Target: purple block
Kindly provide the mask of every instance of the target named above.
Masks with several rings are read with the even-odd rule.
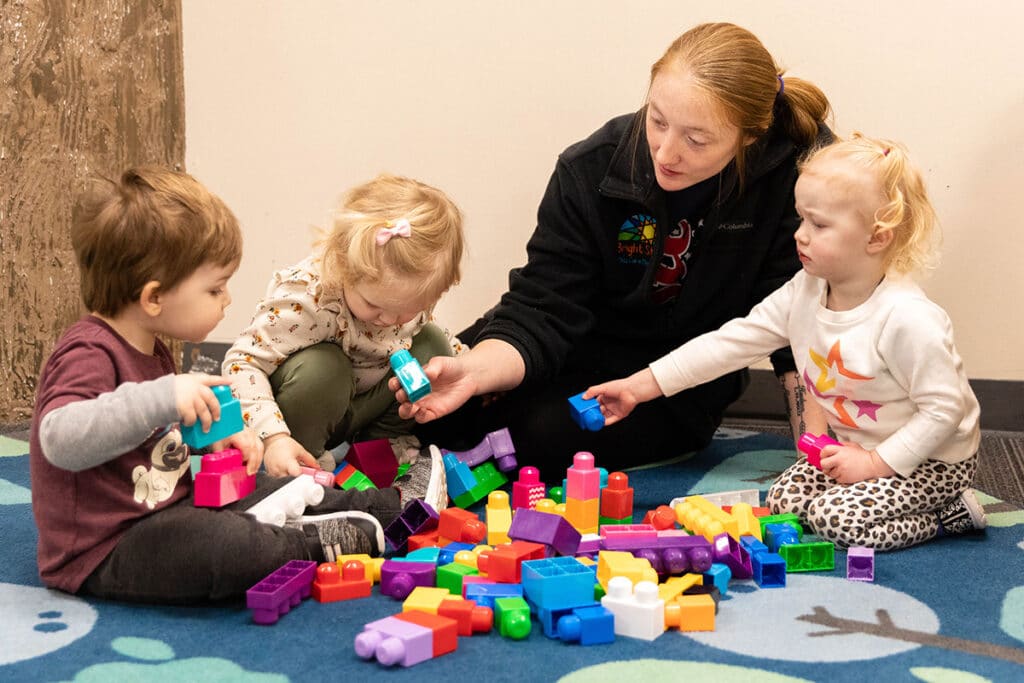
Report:
[[[433,631],[429,628],[393,617],[388,617],[366,624],[363,631],[355,637],[354,648],[357,655],[363,659],[376,658],[379,663],[386,666],[397,664],[406,667],[433,658]]]
[[[312,561],[292,560],[273,572],[247,591],[246,596],[247,608],[252,611],[253,621],[258,624],[267,625],[276,623],[280,617],[311,594],[311,587],[316,575],[317,562]]]
[[[393,560],[386,560],[381,567],[380,593],[400,600],[404,600],[416,586],[423,586],[432,587],[436,585],[436,565],[430,563]]]
[[[524,508],[518,510],[512,520],[508,533],[509,539],[529,541],[542,544],[553,550],[560,555],[567,556],[572,556],[577,553],[581,538],[581,534],[566,520],[562,516]]]
[[[420,499],[412,499],[397,518],[384,528],[384,535],[390,547],[397,553],[404,552],[409,536],[429,531],[437,527],[439,517],[437,512],[428,504]]]
[[[517,467],[514,448],[508,429],[502,429],[490,433],[476,446],[469,450],[458,452],[451,452],[460,461],[470,467],[476,467],[493,456],[499,472],[510,472]]]
[[[738,543],[727,533],[723,533],[714,537],[712,544],[713,560],[729,567],[733,577],[737,579],[748,579],[753,577],[753,571],[750,554],[747,550]]]
[[[874,578],[874,562],[875,554],[873,548],[859,547],[854,547],[848,548],[847,563],[847,577],[849,580],[873,582]]]

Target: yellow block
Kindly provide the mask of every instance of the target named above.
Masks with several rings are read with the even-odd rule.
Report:
[[[602,587],[607,590],[608,581],[615,576],[623,576],[629,579],[634,585],[642,581],[648,581],[657,584],[658,580],[657,574],[648,560],[634,557],[631,553],[624,551],[600,551],[598,557],[597,578]]]
[[[511,542],[508,533],[512,520],[512,513],[508,493],[496,489],[489,494],[485,510],[485,514],[487,529],[487,540],[490,545]]]
[[[702,535],[710,542],[716,536],[725,532],[738,541],[739,535],[737,521],[718,506],[711,503],[701,496],[689,496],[675,506],[676,519],[679,524],[693,533]]]
[[[434,587],[416,586],[403,603],[402,611],[416,611],[427,612],[433,614],[437,614],[439,605],[445,599],[453,596],[447,589]]]

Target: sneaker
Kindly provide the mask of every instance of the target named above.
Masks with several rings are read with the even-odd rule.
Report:
[[[367,554],[373,557],[380,556],[385,546],[383,529],[379,521],[370,514],[359,511],[343,511],[320,515],[309,515],[290,520],[286,525],[302,529],[307,536],[315,539],[322,547],[326,562],[335,562],[338,556],[352,554]]]
[[[439,512],[447,507],[448,500],[446,474],[441,452],[436,446],[430,445],[427,455],[421,452],[417,458],[409,467],[405,474],[397,478],[392,485],[399,490],[402,509],[413,499],[420,499],[432,507],[435,511]]]
[[[422,447],[418,438],[412,435],[405,435],[403,436],[390,438],[389,443],[394,453],[399,466],[406,464],[410,464],[416,460]]]
[[[985,529],[987,525],[987,519],[982,506],[978,501],[972,489],[966,489],[955,499],[946,505],[938,514],[941,530],[946,534],[961,534]]]

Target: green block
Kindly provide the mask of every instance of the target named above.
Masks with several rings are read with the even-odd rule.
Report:
[[[478,570],[470,566],[454,562],[448,564],[439,566],[436,573],[436,583],[437,587],[445,588],[454,595],[461,596],[464,576],[479,575]]]
[[[549,489],[546,497],[552,500],[557,504],[564,503],[564,491],[562,487],[557,487],[557,486]]]
[[[785,559],[787,573],[815,571],[829,571],[834,569],[834,544],[829,542],[814,542],[812,543],[786,544],[779,547],[778,554]]]
[[[356,470],[350,477],[340,484],[340,488],[344,490],[351,490],[353,489],[362,491],[364,490],[377,488],[372,481],[361,472]]]
[[[500,635],[515,640],[520,640],[528,636],[531,630],[530,609],[524,598],[520,597],[507,597],[495,599],[494,619]]]
[[[612,525],[626,525],[633,524],[632,517],[622,518],[620,519],[604,517],[599,517],[599,526]]]
[[[493,461],[488,460],[471,470],[478,483],[469,490],[453,499],[456,506],[462,508],[467,508],[485,498],[488,494],[506,484],[508,480],[506,476],[498,470]]]

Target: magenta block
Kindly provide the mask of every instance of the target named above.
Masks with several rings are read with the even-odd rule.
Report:
[[[377,488],[384,488],[391,487],[397,474],[398,462],[388,438],[353,443],[345,455],[345,461],[361,472],[372,481]]]
[[[532,508],[539,501],[545,497],[545,486],[540,480],[539,470],[531,465],[519,469],[518,480],[512,484],[512,491],[511,506],[514,511],[520,508]]]
[[[842,445],[838,442],[827,435],[816,435],[809,433],[803,433],[798,443],[798,449],[806,454],[808,463],[820,470],[821,450],[827,445]]]
[[[255,475],[247,474],[240,449],[227,449],[202,456],[201,469],[194,477],[194,505],[201,507],[220,507],[238,501],[253,492],[255,488]]]

